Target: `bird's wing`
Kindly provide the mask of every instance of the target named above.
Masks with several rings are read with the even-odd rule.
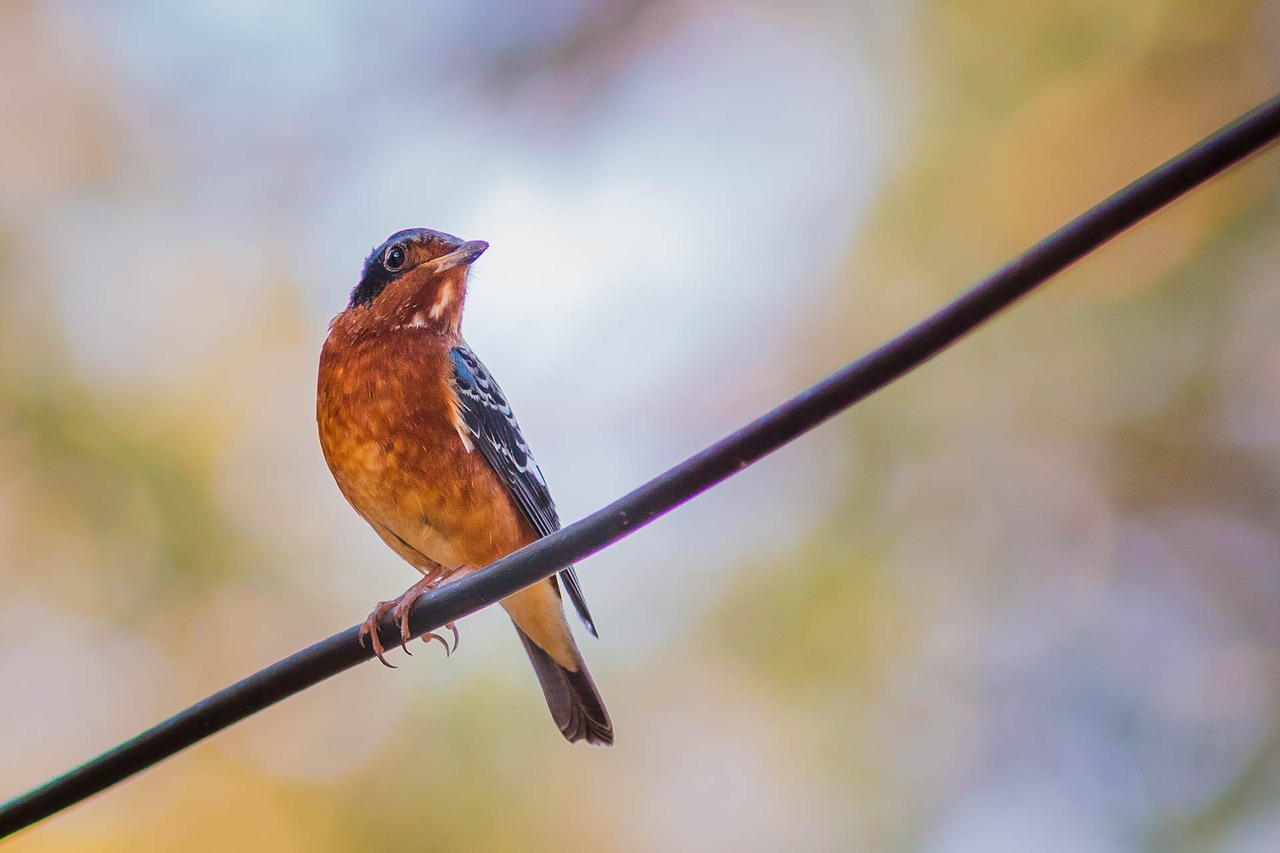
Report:
[[[468,347],[453,347],[450,352],[454,365],[453,384],[463,421],[472,443],[496,473],[523,514],[540,537],[548,535],[560,528],[560,521],[546,482],[522,434],[508,401],[493,377]],[[592,636],[598,635],[574,571],[572,566],[560,571],[560,577],[577,612]]]

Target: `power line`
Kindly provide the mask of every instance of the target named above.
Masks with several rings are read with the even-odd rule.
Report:
[[[1104,200],[1010,262],[939,311],[741,429],[595,513],[475,573],[444,586],[414,603],[409,624],[415,637],[471,614],[608,546],[776,450],[934,356],[1062,270],[1180,196],[1280,138],[1280,99],[1279,95]],[[0,806],[0,839],[101,792],[254,713],[373,657],[358,641],[358,627],[352,627],[278,662],[200,702],[67,773]],[[399,630],[384,622],[379,635],[388,647],[399,643]]]

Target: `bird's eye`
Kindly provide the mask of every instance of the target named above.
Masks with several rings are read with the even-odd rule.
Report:
[[[404,247],[399,243],[388,248],[385,253],[383,262],[384,268],[391,272],[396,272],[403,268],[406,261],[406,253]]]

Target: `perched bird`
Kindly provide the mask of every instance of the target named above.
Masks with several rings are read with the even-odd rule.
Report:
[[[389,546],[424,576],[398,599],[379,603],[362,627],[383,663],[387,663],[375,628],[379,618],[390,611],[408,640],[407,610],[418,596],[460,574],[476,571],[560,527],[553,500],[502,390],[462,338],[460,328],[470,266],[489,246],[424,228],[396,232],[369,256],[346,309],[332,320],[320,358],[316,417],[323,454],[343,495]],[[502,600],[532,663],[555,721],[568,741],[608,745],[614,740],[610,718],[568,626],[555,576]],[[558,575],[579,615],[593,636],[597,633],[572,566]]]

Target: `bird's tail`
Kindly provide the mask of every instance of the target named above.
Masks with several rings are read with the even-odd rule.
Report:
[[[590,744],[606,746],[613,744],[613,731],[610,717],[569,630],[554,581],[548,581],[523,591],[503,601],[534,668],[553,718],[566,739],[571,742],[585,740]]]

